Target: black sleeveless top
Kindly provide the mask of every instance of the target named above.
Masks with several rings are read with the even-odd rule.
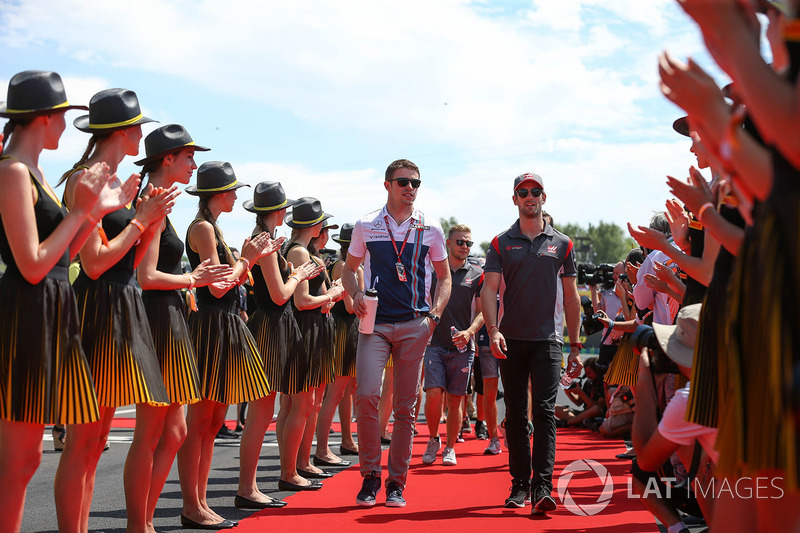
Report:
[[[268,312],[272,312],[283,311],[289,304],[291,297],[281,305],[276,304],[271,298],[268,287],[264,278],[261,266],[257,263],[252,266],[251,271],[253,278],[253,289],[254,297],[257,307],[263,309]],[[282,270],[280,270],[281,277],[284,283],[288,280],[288,277],[291,273],[291,269],[287,262]]]
[[[706,293],[707,287],[690,276],[684,274],[686,289],[681,305],[686,306],[702,302]],[[689,228],[688,235],[690,243],[690,256],[698,258],[702,257],[704,250],[704,239],[705,233],[701,224],[692,217]]]
[[[107,282],[125,284],[133,284],[135,280],[134,276],[136,248],[138,243],[132,246],[121,259],[102,274],[99,278]],[[102,226],[109,240],[116,237],[128,226],[135,216],[135,211],[131,206],[127,206],[107,214],[102,220]],[[93,281],[85,273],[82,269],[76,281],[76,286]]]
[[[335,303],[331,310],[331,315],[337,318],[344,317],[348,317],[352,314],[347,311],[344,301],[343,299]],[[328,272],[330,279],[333,279],[333,268],[342,260],[337,260],[336,262],[332,263],[328,269]]]
[[[159,255],[156,270],[166,273],[179,275],[183,274],[181,263],[184,251],[184,244],[178,236],[168,217],[165,218],[166,226],[161,234],[159,244]]]
[[[322,286],[325,281],[325,276],[321,274],[316,277],[312,279],[308,280],[309,286],[309,294],[312,296],[318,296],[322,295]],[[301,244],[296,242],[291,242],[286,249],[285,256],[288,257],[288,254],[291,249],[297,246],[301,246]],[[317,262],[317,258],[309,253],[309,255],[313,261]]]
[[[727,285],[733,272],[736,261],[736,256],[732,254],[723,246],[721,246],[715,263],[712,278],[712,283],[722,283]],[[720,215],[728,222],[741,228],[745,228],[745,222],[737,208],[723,204],[720,208]]]
[[[39,181],[32,171],[28,169],[32,181],[37,191],[37,200],[34,205],[35,217],[39,241],[41,243],[54,232],[60,223],[66,216],[68,211]],[[6,274],[20,273],[10,248],[2,218],[0,216],[0,256],[7,267]],[[68,280],[68,269],[70,261],[70,253],[67,249],[47,276],[55,279]],[[10,156],[0,156],[0,160],[15,159]]]
[[[236,286],[232,287],[220,298],[214,297],[207,286],[196,288],[197,299],[200,306],[205,305],[212,305],[223,309],[231,313],[237,313],[238,305],[238,291]],[[196,268],[202,261],[198,253],[191,248],[189,234],[194,224],[202,219],[197,219],[192,222],[187,230],[185,248],[186,254],[189,260],[192,269]],[[217,253],[220,264],[227,264],[226,254],[228,250],[227,246],[224,241],[218,241],[216,248]]]

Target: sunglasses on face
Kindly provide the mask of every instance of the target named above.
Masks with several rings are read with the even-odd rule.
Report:
[[[456,239],[455,242],[457,246],[462,246],[466,245],[466,246],[471,248],[473,246],[474,242],[469,240]]]
[[[389,180],[390,182],[395,181],[401,187],[406,187],[411,184],[412,188],[416,189],[420,187],[421,183],[421,179],[397,178],[393,178]]]
[[[526,198],[529,193],[535,198],[540,197],[544,189],[538,188],[533,188],[531,189],[518,189],[516,192],[519,198]]]

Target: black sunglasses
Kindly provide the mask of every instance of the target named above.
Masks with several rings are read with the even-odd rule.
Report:
[[[466,245],[466,246],[471,248],[473,246],[474,242],[469,240],[456,239],[455,242],[458,246],[462,246]]]
[[[397,182],[400,187],[406,187],[411,184],[412,188],[416,189],[420,187],[421,183],[421,179],[397,178],[393,178],[387,181],[393,182],[391,181]]]
[[[516,194],[521,198],[527,198],[529,191],[534,198],[538,198],[543,193],[543,189],[539,188],[534,188],[530,189],[520,189],[516,190]]]

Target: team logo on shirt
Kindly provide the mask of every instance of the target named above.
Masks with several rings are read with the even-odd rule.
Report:
[[[375,220],[373,224],[374,227],[377,228],[381,228],[383,223],[379,220]]]
[[[556,254],[557,252],[557,246],[555,245],[549,245],[551,246],[547,246],[547,249],[548,253]]]
[[[466,278],[465,277],[464,282],[467,285],[471,285],[473,281],[473,279],[471,278]]]
[[[507,245],[506,248],[507,251],[514,250],[519,250],[523,248],[521,245]]]

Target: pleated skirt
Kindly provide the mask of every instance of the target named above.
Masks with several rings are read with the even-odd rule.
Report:
[[[610,385],[625,385],[632,388],[635,387],[638,378],[639,356],[635,354],[630,339],[630,334],[626,333],[621,339],[616,353],[614,356],[604,377],[604,381]]]
[[[82,343],[91,369],[100,406],[113,407],[142,403],[158,406],[168,405],[170,400],[165,387],[151,332],[139,289],[133,285],[109,282],[101,279],[80,283],[76,282],[75,287],[81,324]]]
[[[726,389],[719,391],[725,400],[721,402],[717,443],[720,453],[718,473],[732,478],[768,470],[782,471],[788,491],[798,490],[800,475],[800,436],[798,432],[798,408],[791,400],[799,394],[792,378],[800,372],[800,338],[797,333],[800,319],[800,187],[795,184],[790,190],[783,189],[759,207],[754,227],[748,230],[731,280],[729,296],[728,356],[720,365],[720,371],[725,373]]]
[[[7,272],[0,280],[0,418],[8,421],[41,424],[72,424],[93,422],[99,419],[98,404],[91,372],[81,343],[79,323],[75,295],[68,281],[48,277],[35,285],[30,284],[18,273]]]
[[[284,393],[283,382],[284,370],[291,359],[297,359],[298,351],[302,350],[302,336],[290,306],[288,305],[282,308],[272,308],[266,309],[259,307],[248,319],[247,326],[254,338],[260,354],[265,374],[269,383],[275,385]],[[298,392],[295,388],[287,387],[286,393],[293,393]]]
[[[334,351],[334,372],[335,376],[341,376],[356,377],[356,357],[358,337],[358,331],[359,319],[353,314],[348,314],[344,315],[334,315],[334,328],[335,332]]]
[[[254,338],[238,314],[213,305],[201,304],[198,312],[191,313],[188,320],[191,338],[194,344],[200,378],[200,393],[202,398],[228,405],[252,401],[269,395],[271,391],[264,369],[263,363]]]
[[[305,390],[310,390],[334,381],[334,364],[333,360],[334,328],[333,320],[330,315],[321,313],[318,308],[313,310],[294,312],[303,338],[303,350],[308,356],[309,362]]]
[[[191,404],[200,400],[200,385],[196,357],[186,318],[187,307],[179,291],[174,290],[168,291],[150,290],[143,292],[142,297],[154,343],[166,391],[171,404]]]

